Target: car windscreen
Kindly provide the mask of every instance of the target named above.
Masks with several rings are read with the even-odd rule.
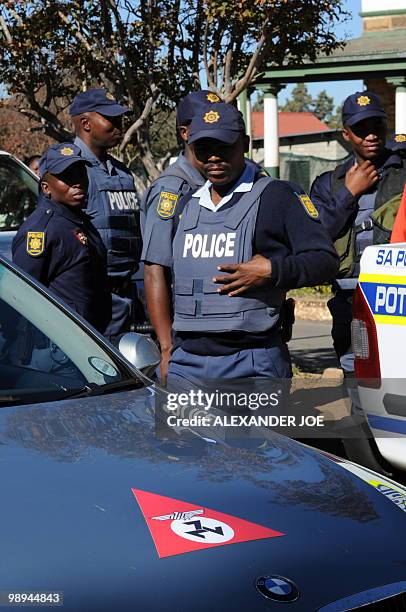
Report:
[[[0,231],[4,231],[17,230],[36,206],[38,191],[38,182],[25,168],[12,158],[5,155],[0,155]]]
[[[98,343],[75,321],[49,299],[12,270],[0,263],[0,406],[48,401],[81,394],[103,392],[104,389],[141,386],[142,382],[131,376],[120,361],[103,348],[103,343]]]

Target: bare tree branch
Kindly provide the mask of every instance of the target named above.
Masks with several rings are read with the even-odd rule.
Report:
[[[0,19],[0,26],[4,34],[6,41],[7,45],[11,45],[13,44],[13,40],[8,27],[5,21],[3,16],[1,14]]]
[[[140,116],[128,129],[125,134],[122,142],[119,149],[122,156],[126,148],[137,131],[143,126],[147,119],[152,109],[154,103],[159,94],[158,90],[156,88],[152,94],[147,100],[143,110]]]

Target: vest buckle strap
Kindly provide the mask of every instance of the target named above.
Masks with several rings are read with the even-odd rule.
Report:
[[[358,231],[369,231],[373,229],[374,225],[372,219],[369,217],[363,221],[360,225],[360,230]]]

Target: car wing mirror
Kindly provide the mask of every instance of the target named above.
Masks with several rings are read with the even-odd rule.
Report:
[[[147,376],[152,376],[159,364],[161,359],[161,355],[157,346],[153,340],[147,336],[133,332],[127,332],[121,338],[118,347],[123,356],[133,365]]]

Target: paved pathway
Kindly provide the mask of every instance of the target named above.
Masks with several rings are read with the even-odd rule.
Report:
[[[289,348],[294,362],[301,370],[309,372],[321,373],[327,368],[331,367],[335,368],[339,367],[338,362],[333,347],[330,333],[331,329],[331,323],[323,321],[310,321],[296,320],[293,331],[293,335],[292,339],[289,343]]]

